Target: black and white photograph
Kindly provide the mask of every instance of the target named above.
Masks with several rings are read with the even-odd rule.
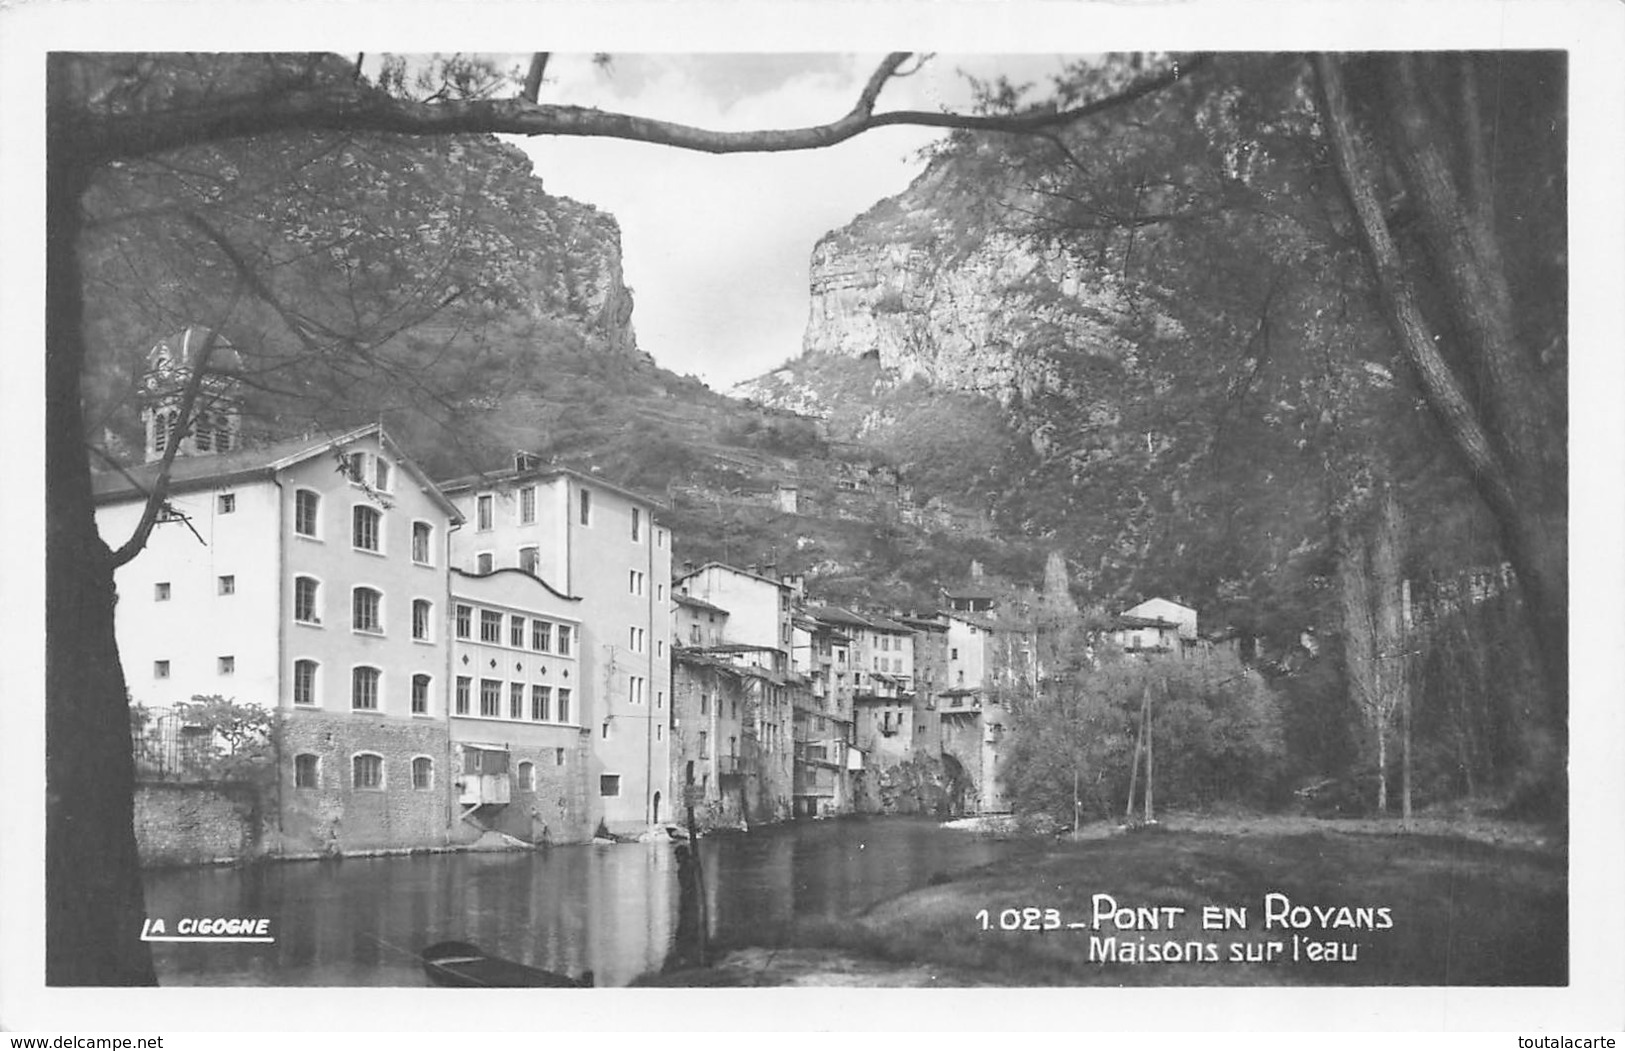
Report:
[[[1056,1029],[1476,1029],[1591,1037],[1621,1030],[1621,720],[1620,133],[1614,72],[1585,27],[1623,24],[1609,4],[1446,4],[1403,31],[1338,36],[1308,9],[1358,22],[1347,5],[1190,4],[1189,19],[1093,4],[931,5],[845,5],[783,4],[677,31],[680,5],[639,5],[647,31],[607,30],[609,5],[569,5],[563,31],[531,11],[509,33],[381,15],[329,40],[298,20],[345,5],[296,5],[264,36],[138,30],[70,22],[22,7],[5,85],[32,84],[34,113],[7,113],[8,416],[36,493],[5,512],[24,540],[5,564],[22,669],[3,734],[22,763],[8,774],[3,1029],[39,1032],[331,1028],[483,1029],[496,1002],[512,1028],[732,1028],[806,1029],[1016,1027],[1023,1001]],[[313,1023],[233,1005],[302,1002],[319,1007]],[[552,51],[450,50],[469,39]]]

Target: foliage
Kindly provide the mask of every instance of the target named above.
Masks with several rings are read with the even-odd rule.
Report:
[[[1106,660],[1099,668],[1080,668],[1048,679],[1036,697],[1012,710],[1006,785],[1018,810],[1043,811],[1071,820],[1075,776],[1085,815],[1106,819],[1120,814],[1127,795],[1141,703],[1147,691],[1152,695],[1156,803],[1190,808],[1225,801],[1267,802],[1278,792],[1284,752],[1278,699],[1257,674],[1229,655],[1216,653],[1189,660],[1123,658]]]

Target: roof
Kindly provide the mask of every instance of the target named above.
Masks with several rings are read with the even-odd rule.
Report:
[[[998,597],[995,593],[985,588],[969,587],[951,589],[943,587],[942,592],[947,598],[954,599],[985,600],[992,601]]]
[[[550,464],[522,470],[511,469],[460,476],[440,482],[439,486],[444,492],[451,493],[487,488],[505,488],[520,482],[550,480],[560,477],[572,478],[583,484],[619,495],[633,501],[661,510],[670,510],[670,505],[658,499],[618,485],[599,476],[557,464]]]
[[[673,599],[677,604],[711,612],[729,615],[729,611],[699,598],[680,593],[674,593]]]
[[[997,623],[986,617],[971,613],[960,611],[944,611],[944,616],[957,621],[991,632],[997,631],[999,627]]]
[[[806,614],[821,622],[828,624],[837,624],[882,631],[907,634],[912,632],[912,628],[879,615],[859,613],[838,607],[816,606],[806,608]]]
[[[389,450],[397,462],[454,521],[462,522],[462,516],[444,494],[377,424],[373,423],[336,436],[308,436],[256,446],[235,448],[229,452],[175,457],[170,467],[169,492],[184,492],[274,476],[277,472],[376,434],[382,446]],[[145,499],[157,481],[162,461],[156,461],[119,470],[92,471],[92,486],[95,502],[101,504],[134,498]]]
[[[948,626],[944,621],[919,617],[902,617],[900,621],[912,630],[919,631],[934,631],[947,632]]]
[[[1124,614],[1117,617],[1117,622],[1120,627],[1134,628],[1145,627],[1170,628],[1176,629],[1180,627],[1178,622],[1152,617],[1143,617]]]
[[[779,588],[789,589],[789,585],[775,579],[771,578],[720,562],[708,562],[693,570],[682,574],[674,578],[675,581],[687,580],[702,573],[707,569],[716,568],[725,570],[734,574],[764,582]]]

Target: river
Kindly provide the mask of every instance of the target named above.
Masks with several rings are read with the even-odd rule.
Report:
[[[161,985],[419,986],[427,983],[415,954],[428,943],[450,939],[473,942],[490,953],[573,976],[590,969],[600,986],[619,986],[662,966],[675,941],[679,897],[675,851],[671,843],[563,846],[525,853],[462,853],[152,871],[146,877],[147,914],[173,924],[181,917],[270,917],[276,942],[269,944],[154,943]],[[797,919],[840,919],[943,874],[965,871],[1027,849],[1026,843],[981,838],[922,819],[878,818],[794,823],[702,840],[711,938],[725,944],[774,945]]]

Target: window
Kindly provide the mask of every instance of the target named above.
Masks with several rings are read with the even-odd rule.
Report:
[[[709,714],[709,709],[710,699],[707,693],[702,692],[700,696],[700,714],[703,716]]]
[[[502,613],[489,610],[481,610],[480,640],[483,642],[500,643],[501,639]]]
[[[456,636],[461,639],[469,639],[471,631],[472,607],[460,604],[456,606],[455,615],[456,620],[455,625]]]
[[[217,672],[221,675],[232,675],[235,671],[235,658],[231,655],[226,655],[217,657]]]
[[[433,788],[433,760],[428,757],[421,756],[413,759],[412,764],[412,784],[414,790],[428,790]]]
[[[493,718],[500,717],[501,684],[498,680],[482,679],[480,683],[480,716]]]
[[[518,563],[521,570],[532,575],[538,575],[537,570],[539,559],[539,548],[532,546],[519,548],[518,557]]]
[[[376,508],[364,505],[353,508],[353,546],[358,549],[376,552],[380,550],[381,514]]]
[[[493,495],[478,495],[476,503],[476,528],[480,531],[490,531],[493,526]]]
[[[510,617],[510,623],[509,642],[512,647],[523,648],[525,644],[525,630],[526,618],[515,615]]]
[[[664,548],[666,543],[666,531],[662,529],[657,531],[656,535],[657,539],[657,546]]]
[[[639,595],[643,594],[645,573],[632,569],[629,573],[629,592],[635,595]]]
[[[417,640],[427,641],[431,638],[432,603],[424,599],[415,599],[413,603],[412,628],[412,637]]]
[[[374,459],[374,487],[379,490],[385,492],[389,491],[391,479],[391,464],[380,456]]]
[[[317,534],[318,513],[320,502],[320,496],[314,491],[301,489],[295,492],[295,517],[294,530],[297,535],[315,538]]]
[[[411,558],[415,563],[427,565],[432,563],[431,552],[432,528],[429,523],[419,521],[413,523]]]
[[[534,765],[529,761],[519,763],[517,772],[518,782],[518,788],[523,791],[534,791]]]
[[[217,498],[217,510],[219,514],[230,514],[235,512],[236,508],[235,493],[220,494]]]
[[[383,759],[380,755],[363,753],[353,757],[353,787],[357,789],[381,789],[383,785]]]
[[[579,521],[582,526],[586,526],[590,525],[591,508],[591,492],[585,489],[580,490],[579,507]]]
[[[656,588],[656,596],[657,600],[664,600],[664,584],[657,583]]]
[[[537,619],[531,621],[531,649],[540,652],[547,652],[551,651],[552,635],[552,623]]]
[[[555,765],[561,767],[566,765],[566,750],[561,747],[555,749]]]
[[[489,552],[483,552],[476,555],[476,573],[480,575],[489,575],[494,569],[493,554]]]
[[[294,662],[293,671],[293,702],[297,705],[314,705],[316,701],[316,688],[317,662],[307,659],[301,659]]]
[[[319,583],[316,579],[304,576],[295,577],[294,602],[294,619],[300,623],[321,624],[318,608]]]
[[[708,731],[700,731],[698,737],[698,754],[701,759],[709,759],[708,740]]]
[[[557,631],[557,653],[561,655],[569,655],[571,651],[571,634],[572,630],[569,626],[563,625],[559,625]]]
[[[154,584],[154,601],[170,601],[172,590],[170,582],[159,582]]]
[[[376,710],[379,705],[379,686],[381,675],[379,669],[359,665],[352,670],[352,708],[358,710]]]
[[[344,456],[344,467],[343,472],[348,479],[355,482],[360,482],[364,476],[365,453],[361,452],[352,452]]]
[[[618,797],[620,793],[620,774],[602,774],[600,778],[600,797]]]
[[[641,509],[633,507],[631,515],[631,541],[636,542],[640,541],[641,521]]]
[[[455,705],[455,714],[466,715],[470,713],[470,706],[472,678],[460,675],[456,680]]]
[[[558,709],[557,718],[559,722],[569,722],[571,718],[571,700],[572,690],[568,688],[559,688],[557,692]]]
[[[701,628],[698,623],[690,625],[690,643],[693,645],[699,645],[702,640]]]
[[[380,611],[381,603],[381,593],[375,589],[364,587],[356,587],[353,592],[352,617],[352,628],[357,631],[382,634],[383,629]]]
[[[952,648],[950,652],[950,660],[959,660],[959,652],[958,648]]]
[[[217,590],[219,595],[226,596],[235,594],[235,578],[234,574],[227,574],[225,575],[220,575],[217,580]]]
[[[656,731],[656,741],[658,742],[663,740],[663,727],[657,723],[655,727]]]
[[[520,720],[524,718],[525,704],[525,685],[521,683],[510,683],[509,719]]]
[[[635,652],[643,652],[644,647],[645,629],[633,626],[629,630],[629,647]]]
[[[301,789],[316,789],[320,787],[319,778],[319,757],[313,754],[305,753],[295,755],[294,766],[295,787]]]
[[[531,690],[531,705],[530,718],[534,721],[549,721],[551,714],[551,688],[544,685],[532,685]]]
[[[663,658],[664,654],[664,645],[663,640],[657,638],[656,645],[656,658]]]
[[[629,679],[629,703],[636,705],[643,705],[645,698],[645,681],[642,677],[632,676]]]
[[[411,710],[413,714],[427,714],[429,710],[430,675],[420,673],[413,676],[411,687]]]
[[[534,523],[536,510],[536,488],[533,486],[520,489],[520,524],[529,524]]]
[[[657,709],[663,709],[664,705],[664,691],[657,691]]]

